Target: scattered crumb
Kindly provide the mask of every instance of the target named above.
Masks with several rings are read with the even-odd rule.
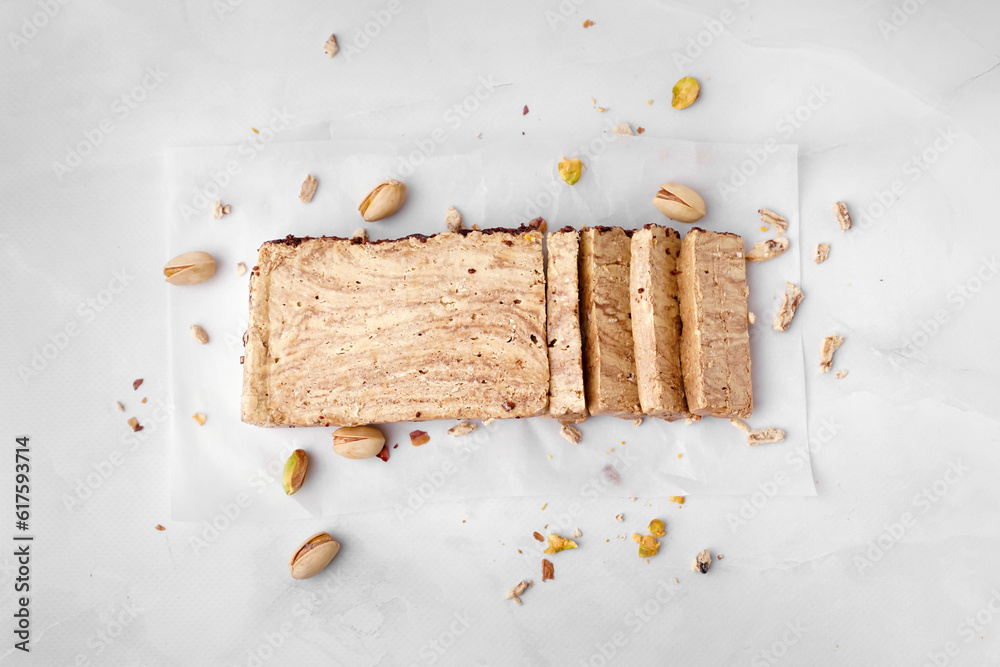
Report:
[[[376,456],[385,462],[388,462],[390,457],[390,451],[386,443]]]
[[[141,378],[134,380],[133,385],[133,390],[137,390],[139,386],[141,386],[144,380]]]
[[[222,205],[220,201],[216,200],[213,204],[213,218],[217,219],[221,219],[224,215],[228,215],[231,210],[231,205]]]
[[[817,265],[822,263],[827,260],[829,255],[830,245],[826,243],[821,243],[817,245],[815,253],[814,261]]]
[[[572,535],[572,537],[577,538],[581,537],[582,533],[579,528],[574,528]]]
[[[766,208],[762,208],[758,210],[762,224],[772,226],[778,229],[778,234],[784,233],[787,229],[788,226],[787,221],[784,217]]]
[[[634,136],[634,132],[628,123],[621,123],[613,128],[613,134],[620,135],[627,135]]]
[[[635,496],[629,496],[629,500],[633,502],[635,502],[637,499],[637,497]]]
[[[765,226],[760,226],[759,228],[761,232],[765,232],[769,231],[769,228]]]
[[[446,434],[456,437],[468,434],[476,430],[476,425],[469,421],[463,421],[448,430]]]
[[[640,135],[644,133],[645,132],[645,128],[641,126],[638,126],[636,130],[636,134]]]
[[[207,333],[203,328],[193,323],[190,327],[190,331],[194,340],[203,345],[209,343],[209,337]]]
[[[724,555],[720,554],[719,554],[716,556],[717,560],[722,560],[724,557]]]
[[[300,191],[299,198],[302,203],[307,203],[311,202],[317,188],[318,180],[314,176],[310,174],[305,179],[301,186]]]
[[[475,138],[480,139],[482,139],[482,132],[480,132],[475,135]]]
[[[545,510],[547,506],[547,502],[541,505],[540,510]]]
[[[679,581],[677,577],[676,578],[675,576],[673,580],[675,584],[679,584]]]
[[[634,420],[633,425],[637,427],[642,425],[643,421],[644,421],[642,417],[638,418],[639,419]]]
[[[591,100],[592,104],[596,106],[596,98],[592,97]]]
[[[338,53],[339,49],[335,35],[332,33],[328,40],[323,44],[323,49],[327,56],[331,58],[333,57]]]
[[[155,527],[156,530],[159,531],[164,531],[166,530],[165,527],[159,524],[158,523]]]
[[[145,397],[143,397],[140,402],[143,404],[146,404],[147,402],[147,398]]]
[[[554,579],[554,567],[552,563],[547,559],[543,559],[542,564],[542,579],[543,583],[547,580]]]
[[[191,416],[199,425],[204,425],[206,421],[207,417],[204,413],[196,413]]]
[[[842,345],[844,338],[835,334],[824,338],[822,343],[819,358],[819,372],[823,373],[831,371],[834,352]]]
[[[621,479],[619,473],[611,464],[604,466],[603,471],[606,477],[615,484],[620,484]]]
[[[596,24],[591,20],[587,19],[583,24],[583,28],[588,28]]]
[[[495,421],[495,417],[488,417],[481,420],[483,425],[486,426],[491,424]]]
[[[677,456],[678,459],[681,459],[683,455],[682,453],[679,453]]]
[[[784,332],[788,329],[801,302],[804,296],[800,288],[792,282],[786,282],[787,288],[783,294],[779,309],[772,323],[772,328],[779,332]]]
[[[784,441],[786,433],[782,430],[773,428],[767,428],[763,429],[758,429],[750,431],[747,436],[748,445],[769,444]]]
[[[652,535],[646,535],[641,538],[639,542],[639,558],[648,558],[657,555],[661,543]]]
[[[529,113],[529,109],[527,105],[524,105],[522,115],[526,115]]]
[[[113,405],[121,412],[124,412],[125,408],[121,402],[115,401]]]
[[[253,127],[251,127],[251,129],[255,134],[259,134],[259,130]]]
[[[615,520],[619,522],[623,522],[624,521],[624,517],[623,513],[619,513],[615,516]]]
[[[748,323],[748,324],[752,325],[755,324],[756,320],[756,316],[752,311],[748,311],[747,317]]]
[[[835,374],[835,378],[841,379],[847,376],[848,372],[847,370],[838,370]]]
[[[597,107],[597,111],[601,112],[602,113],[607,111],[607,108],[605,107]]]
[[[543,552],[547,554],[553,554],[563,550],[576,549],[578,546],[576,542],[562,537],[556,534],[549,534],[547,539],[548,543],[548,547]]]
[[[838,222],[842,232],[849,230],[852,224],[852,220],[846,205],[843,201],[839,201],[831,205],[831,208]]]
[[[692,571],[696,573],[707,573],[711,565],[712,560],[709,549],[705,549],[700,551],[693,560],[691,566]]]
[[[522,603],[519,596],[523,594],[533,583],[529,580],[522,581],[505,593],[505,599],[513,599],[516,604],[520,606]]]
[[[131,417],[128,421],[129,426],[132,428],[133,432],[137,432],[143,430],[144,427],[140,425],[135,417]]]
[[[665,536],[665,525],[663,521],[659,519],[652,519],[649,524],[648,529],[651,535],[658,537],[662,537]]]
[[[359,243],[363,243],[369,241],[369,237],[367,229],[363,228],[359,228],[354,231],[351,237],[351,240]]]
[[[580,444],[582,437],[581,431],[573,425],[565,424],[560,427],[560,435],[572,444]]]
[[[653,104],[653,100],[651,99],[649,100],[647,100],[647,105],[651,105],[650,106]]]
[[[638,533],[633,533],[631,537],[632,541],[636,543],[640,543],[642,536]]]
[[[752,262],[762,262],[778,257],[788,250],[789,246],[789,238],[777,238],[755,242],[753,249],[746,253],[746,260]]]
[[[463,222],[461,214],[453,206],[449,206],[447,210],[445,220],[447,228],[452,232],[457,232],[463,228]]]
[[[244,275],[247,271],[247,268],[245,263],[243,262],[239,262],[236,267],[237,271],[237,274],[240,276]]]
[[[676,502],[680,505],[684,505],[686,498],[685,496],[669,496],[668,500],[672,502]]]
[[[410,432],[409,437],[413,446],[421,446],[429,442],[430,438],[429,434],[423,431],[419,430],[414,431]]]
[[[748,434],[751,430],[749,426],[745,422],[740,419],[736,418],[730,418],[729,421],[736,428],[744,433]]]
[[[539,532],[535,531],[533,534],[534,539],[539,542],[545,542],[544,538]]]

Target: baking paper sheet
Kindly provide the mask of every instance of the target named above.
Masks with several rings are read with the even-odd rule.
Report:
[[[747,146],[604,134],[596,137],[532,139],[482,145],[481,149],[457,155],[439,154],[430,147],[400,155],[390,143],[348,140],[276,142],[263,135],[241,145],[168,149],[166,155],[168,237],[163,259],[196,249],[210,252],[218,261],[216,276],[203,284],[168,288],[172,398],[170,405],[172,518],[210,521],[235,514],[250,520],[275,521],[392,508],[401,519],[432,503],[484,497],[531,496],[542,499],[717,494],[814,495],[809,453],[802,340],[795,325],[782,335],[769,327],[786,281],[799,281],[797,150],[793,145]],[[740,233],[748,246],[775,233],[761,231],[757,209],[764,206],[787,216],[792,249],[777,260],[748,265],[750,308],[758,317],[751,329],[755,412],[749,423],[756,428],[771,426],[786,430],[786,442],[749,448],[744,435],[725,420],[709,419],[690,425],[646,419],[639,425],[612,418],[592,418],[582,425],[583,441],[574,446],[559,436],[559,425],[551,419],[501,420],[458,438],[445,435],[453,420],[384,425],[391,459],[346,460],[332,453],[330,428],[264,429],[240,422],[242,336],[247,324],[248,275],[237,275],[238,261],[253,268],[260,243],[289,235],[349,235],[364,225],[373,239],[444,231],[446,207],[456,206],[469,226],[515,226],[542,215],[552,230],[567,225],[617,225],[634,228],[650,222],[671,225],[683,234],[691,226],[666,220],[650,203],[661,181],[680,181],[703,194],[709,214],[697,224],[705,229]],[[406,181],[409,195],[403,210],[383,222],[364,224],[356,205],[374,185],[391,176]],[[291,498],[284,495],[280,482],[283,461],[297,447],[310,453],[310,468],[304,488]],[[562,155],[582,158],[588,169],[573,188],[559,180],[556,165]],[[313,202],[303,205],[296,196],[307,173],[320,181]],[[407,434],[416,427],[431,434],[430,444],[414,448]],[[212,337],[208,345],[197,344],[188,330],[197,323]],[[211,204],[218,198],[233,211],[219,220],[212,219]],[[197,412],[208,415],[203,427],[190,417]]]

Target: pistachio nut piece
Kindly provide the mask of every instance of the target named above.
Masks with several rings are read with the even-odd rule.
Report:
[[[679,222],[694,223],[703,217],[706,212],[706,207],[702,198],[693,190],[686,186],[677,183],[667,182],[662,184],[653,202],[657,209],[666,216]]]
[[[359,426],[357,427],[343,427],[333,431],[333,449],[337,454],[346,458],[361,459],[373,457],[381,451],[386,439],[378,429],[370,426]]]
[[[576,184],[579,180],[582,174],[583,164],[580,159],[570,159],[563,157],[558,166],[558,172],[560,176],[567,184],[572,185]]]
[[[365,198],[359,206],[359,211],[366,222],[373,222],[386,218],[399,210],[405,201],[407,193],[406,185],[398,180],[388,180],[375,187]]]
[[[203,282],[215,275],[216,263],[213,257],[208,253],[199,251],[183,253],[166,263],[163,270],[167,282],[174,285],[189,285]]]
[[[287,495],[291,495],[298,491],[303,485],[309,462],[307,453],[301,449],[296,449],[286,461],[283,472],[282,485],[284,490]]]
[[[684,77],[677,82],[673,88],[671,105],[678,110],[687,108],[698,99],[700,92],[700,84],[694,77]]]
[[[659,537],[665,536],[665,525],[663,521],[659,519],[653,519],[650,523],[648,527],[649,532],[654,536]]]
[[[289,561],[289,568],[291,575],[294,579],[308,579],[322,571],[333,559],[339,552],[340,544],[325,532],[320,532],[309,538],[296,549]]]

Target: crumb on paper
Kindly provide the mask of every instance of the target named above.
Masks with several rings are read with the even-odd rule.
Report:
[[[692,562],[691,568],[694,573],[707,573],[711,565],[712,560],[710,551],[707,548],[698,553]]]
[[[637,501],[637,497],[635,496],[629,496],[629,500],[633,502],[635,502]]]
[[[686,497],[682,495],[680,496],[669,496],[668,499],[669,501],[678,503],[678,505],[682,505],[685,503]]]
[[[259,130],[253,127],[251,127],[252,132],[256,134],[259,134]]]
[[[540,506],[540,510],[544,511],[545,510],[547,506],[547,502],[545,503],[544,503]]]
[[[143,404],[147,403],[147,397],[143,397],[140,402]]]
[[[542,581],[544,582],[547,580],[554,579],[554,567],[552,563],[547,559],[543,559],[542,564]]]
[[[752,429],[742,420],[738,418],[729,418],[729,422],[735,427],[742,432],[746,434],[750,433]]]
[[[239,262],[236,267],[238,276],[242,276],[247,273],[247,268],[245,262]]]
[[[749,446],[774,443],[784,441],[786,434],[782,429],[768,428],[751,430],[747,435],[747,440]]]
[[[191,416],[199,425],[204,425],[207,419],[206,415],[203,413],[196,413]]]
[[[842,345],[844,338],[835,334],[824,338],[822,343],[819,358],[819,372],[824,373],[830,371],[832,367],[834,352]]]
[[[475,138],[480,139],[482,139],[482,132],[480,132],[475,135]]]
[[[582,437],[581,431],[573,425],[565,424],[560,427],[560,435],[565,439],[572,444],[580,444]]]
[[[589,19],[586,19],[583,24],[583,28],[588,28],[596,24],[591,20]]]
[[[818,265],[826,261],[829,257],[830,245],[827,243],[821,243],[817,245],[814,258],[814,262]]]
[[[527,105],[524,105],[522,115],[526,115],[529,113],[529,109]]]
[[[564,550],[575,549],[578,547],[577,543],[572,540],[564,538],[556,534],[549,534],[547,539],[548,543],[548,547],[543,552],[547,554],[553,554]]]
[[[299,198],[302,203],[307,203],[311,202],[317,189],[318,181],[315,176],[309,174],[305,179],[300,188]]]
[[[642,417],[640,417],[633,421],[633,426],[637,427],[642,425],[643,421],[644,421]]]
[[[755,242],[753,249],[746,253],[746,260],[752,262],[763,262],[780,256],[788,250],[789,246],[789,239],[787,238],[778,238]]]
[[[494,423],[495,419],[494,417],[486,417],[481,420],[483,425],[486,426],[490,425],[490,424]]]
[[[787,286],[780,303],[779,310],[774,319],[771,327],[778,332],[785,332],[791,324],[797,310],[804,296],[800,288],[792,282],[786,282]]]
[[[747,316],[748,324],[752,325],[755,324],[756,320],[756,314],[749,310]]]
[[[369,239],[368,231],[364,228],[359,228],[354,231],[351,237],[352,241],[359,244],[367,242]]]
[[[675,576],[673,580],[675,584],[679,584],[679,581],[677,577],[676,578]]]
[[[412,446],[421,446],[429,442],[430,438],[429,434],[423,431],[419,430],[413,430],[409,435]]]
[[[127,422],[133,431],[133,432],[137,432],[142,431],[144,427],[139,424],[138,420],[134,417],[130,417]]]
[[[846,205],[843,201],[839,201],[831,205],[831,209],[834,214],[842,232],[848,231],[851,227],[852,223],[851,217]]]
[[[641,541],[642,535],[638,533],[633,533],[631,536],[632,541],[636,543],[638,543]]]
[[[719,553],[716,557],[717,560],[722,560],[724,557],[724,555],[720,554]]]
[[[650,99],[646,101],[647,105],[651,106],[653,105],[653,101],[654,100]]]
[[[209,343],[209,337],[207,333],[203,328],[196,324],[193,324],[189,326],[191,334],[194,340],[203,345]]]
[[[598,110],[596,111],[603,113],[607,111],[607,108],[598,106],[596,109]]]
[[[221,219],[224,215],[228,215],[231,210],[231,206],[227,204],[228,205],[222,205],[220,201],[216,200],[213,204],[213,218],[217,219]]]
[[[621,480],[620,475],[613,465],[609,464],[603,467],[603,471],[606,477],[615,484],[620,484]]]
[[[572,537],[577,538],[582,537],[582,530],[581,532],[579,528],[574,528],[573,532],[572,533]]]
[[[331,58],[335,56],[339,51],[339,47],[336,39],[335,34],[331,34],[328,40],[323,44],[323,49],[327,56]]]
[[[387,444],[384,444],[382,450],[381,448],[380,452],[375,456],[380,459],[384,462],[388,462],[390,457],[390,451]]]
[[[166,530],[165,527],[159,524],[158,523],[155,527],[156,530],[159,531],[164,531]]]
[[[471,433],[477,429],[475,424],[466,420],[467,421],[462,421],[448,430],[446,434],[456,437]]]
[[[117,409],[118,411],[122,412],[126,411],[122,403],[117,401],[116,400],[113,404]]]
[[[646,131],[644,127],[640,126],[638,126],[636,130],[636,134],[640,135],[644,133]]]
[[[786,218],[766,208],[762,208],[758,210],[762,224],[777,228],[779,234],[786,232],[788,226]]]
[[[137,391],[138,387],[142,385],[144,380],[140,378],[133,381],[133,389]]]
[[[445,222],[448,229],[452,232],[457,232],[463,229],[463,222],[461,214],[453,206],[449,206],[446,213]]]
[[[623,513],[619,513],[615,516],[615,520],[619,522],[624,522],[624,517]]]
[[[531,580],[526,580],[520,582],[505,594],[505,599],[513,599],[516,604],[520,606],[522,603],[520,597],[532,584]]]
[[[533,531],[533,537],[536,541],[540,542],[544,542],[546,540],[545,539],[539,532],[535,531],[534,533]]]
[[[848,372],[847,370],[839,370],[835,373],[835,377],[838,379],[842,379],[847,376]]]
[[[612,128],[613,134],[620,135],[627,135],[634,136],[634,133],[631,127],[628,123],[622,123]]]

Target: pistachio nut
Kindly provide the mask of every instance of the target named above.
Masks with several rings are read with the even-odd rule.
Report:
[[[661,537],[665,536],[665,525],[663,521],[658,519],[653,519],[650,523],[648,527],[649,532],[654,536]]]
[[[216,263],[213,257],[206,252],[196,251],[182,254],[176,257],[165,264],[163,272],[166,277],[166,282],[176,285],[189,285],[203,282],[215,275]]]
[[[650,535],[646,535],[641,538],[639,544],[639,558],[648,558],[657,555],[660,546],[660,542],[656,540],[654,536]]]
[[[339,552],[340,544],[324,531],[312,536],[296,549],[289,561],[289,567],[291,575],[294,579],[308,579],[322,571],[333,559]]]
[[[370,426],[360,426],[356,427],[345,427],[339,428],[333,432],[333,450],[340,456],[353,459],[361,459],[373,457],[381,451],[385,443],[385,438],[378,429]]]
[[[694,191],[686,186],[670,182],[662,183],[653,202],[657,209],[666,216],[679,222],[694,223],[703,217],[706,212],[706,207],[702,198]]]
[[[406,199],[407,189],[405,184],[397,180],[388,180],[375,187],[365,198],[359,206],[359,211],[366,222],[378,221],[395,213],[401,208]]]
[[[673,88],[671,105],[676,109],[685,109],[695,102],[698,98],[700,93],[700,84],[694,77],[684,77],[677,82]]]
[[[301,449],[296,449],[287,460],[284,467],[282,481],[282,485],[287,495],[291,495],[298,491],[303,485],[309,463],[307,453]]]
[[[583,162],[578,159],[567,159],[564,156],[558,165],[558,171],[560,176],[567,184],[572,185],[578,182],[582,174]]]

